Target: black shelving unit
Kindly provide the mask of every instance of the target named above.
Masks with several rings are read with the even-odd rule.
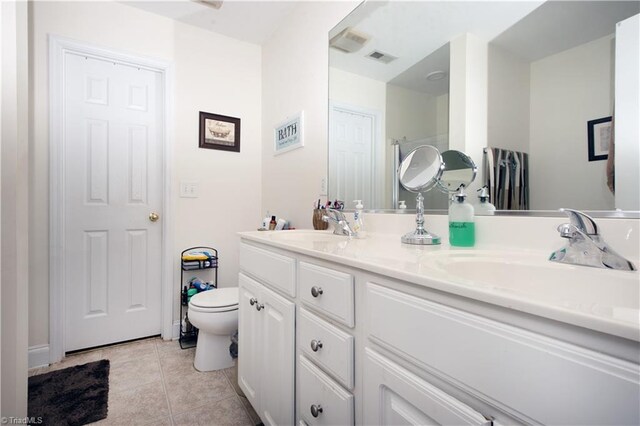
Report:
[[[216,289],[218,284],[217,275],[218,277],[218,251],[212,247],[198,246],[182,250],[180,259],[181,267],[180,296],[181,303],[180,316],[180,327],[179,344],[182,349],[186,349],[195,346],[197,341],[198,329],[190,324],[188,320],[188,307],[189,297],[187,293],[185,278],[185,272],[191,276],[196,276],[204,281],[211,281]],[[197,252],[207,252],[211,254],[206,260],[183,260],[185,254]],[[198,272],[210,270],[213,277],[206,280],[198,275]],[[187,319],[185,323],[185,315]]]

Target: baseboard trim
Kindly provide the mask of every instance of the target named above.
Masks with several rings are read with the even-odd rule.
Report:
[[[39,367],[48,366],[50,362],[50,350],[49,345],[39,345],[37,346],[29,347],[28,352],[28,369]]]
[[[181,322],[180,320],[177,320],[173,322],[173,327],[172,340],[176,340],[179,338]]]

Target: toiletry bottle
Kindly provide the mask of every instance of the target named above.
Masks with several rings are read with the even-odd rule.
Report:
[[[406,203],[405,200],[400,200],[399,203],[398,209],[403,210],[407,209]]]
[[[451,246],[466,247],[473,247],[475,243],[474,209],[472,205],[466,202],[466,195],[464,192],[464,185],[461,185],[457,193],[452,198],[452,202],[449,208],[449,242]]]
[[[270,221],[269,224],[269,230],[275,230],[277,224],[276,217],[277,216],[272,216]]]
[[[490,195],[486,185],[476,191],[478,192],[479,203],[475,209],[475,214],[480,216],[481,215],[494,215],[496,209],[494,205],[489,202]]]
[[[261,229],[266,230],[269,228],[270,216],[268,211],[267,214],[263,219],[261,225]]]
[[[355,232],[357,237],[361,238],[365,236],[364,226],[363,211],[363,205],[361,200],[354,200],[354,203],[356,203],[354,215],[354,220],[353,229]]]

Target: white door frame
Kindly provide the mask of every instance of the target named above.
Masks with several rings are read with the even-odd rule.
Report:
[[[385,174],[376,173],[376,166],[384,166],[386,171],[385,154],[385,146],[382,134],[382,113],[378,110],[370,109],[338,101],[330,100],[329,105],[330,109],[329,114],[329,121],[331,121],[334,111],[341,111],[348,112],[370,117],[373,122],[373,130],[372,134],[373,142],[372,151],[371,180],[373,183],[373,206],[366,206],[366,209],[373,209],[380,208],[384,201],[385,182],[384,178]],[[329,143],[332,143],[332,127],[330,123],[329,134]],[[351,202],[351,200],[345,200],[345,204]],[[328,173],[330,179],[330,174]]]
[[[49,34],[49,95],[50,99],[49,116],[50,200],[49,223],[50,227],[49,236],[49,322],[49,358],[51,363],[61,360],[65,353],[65,315],[64,237],[65,233],[64,184],[64,109],[65,53],[73,53],[113,62],[148,69],[161,74],[163,82],[163,126],[161,139],[163,160],[162,180],[163,198],[161,273],[162,278],[161,305],[161,322],[162,338],[167,339],[173,338],[173,269],[172,264],[173,230],[171,206],[171,175],[173,132],[173,95],[174,71],[172,63],[136,55],[129,54]]]

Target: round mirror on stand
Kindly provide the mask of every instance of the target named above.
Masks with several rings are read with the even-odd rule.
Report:
[[[438,189],[446,193],[456,193],[461,186],[467,188],[475,179],[477,172],[477,167],[471,158],[464,153],[456,150],[449,150],[442,153],[442,159],[444,163],[444,169],[437,183]]]
[[[443,158],[438,150],[432,146],[424,145],[416,148],[407,155],[398,169],[399,180],[405,189],[418,194],[416,198],[416,227],[415,231],[405,234],[401,239],[402,243],[418,245],[433,245],[440,244],[441,240],[439,236],[429,233],[424,227],[424,209],[422,192],[426,192],[436,186],[441,179],[444,168]]]

